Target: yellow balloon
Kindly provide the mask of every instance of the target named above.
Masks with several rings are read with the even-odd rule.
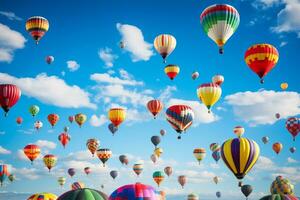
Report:
[[[197,95],[200,100],[208,109],[208,111],[210,114],[210,110],[213,105],[218,101],[221,96],[222,92],[221,88],[219,85],[212,83],[207,83],[199,86],[197,90]]]
[[[280,86],[282,90],[286,90],[288,87],[288,83],[284,82],[285,83],[281,83]]]
[[[155,148],[154,153],[158,158],[160,157],[163,152],[163,149],[159,147],[157,148]]]

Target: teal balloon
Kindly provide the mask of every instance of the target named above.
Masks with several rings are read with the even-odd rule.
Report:
[[[108,196],[104,193],[93,189],[88,188],[84,188],[82,189],[72,190],[65,193],[60,196],[59,196],[57,200],[108,200]]]

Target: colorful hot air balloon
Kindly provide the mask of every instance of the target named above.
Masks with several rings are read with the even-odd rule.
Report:
[[[289,149],[291,153],[295,153],[296,151],[296,147],[292,147]]]
[[[173,170],[172,171],[172,167],[168,166],[164,168],[165,175],[166,173],[168,177],[171,175]]]
[[[63,177],[59,177],[57,181],[58,181],[59,185],[62,186],[65,184],[66,180],[67,179]]]
[[[45,60],[47,64],[52,64],[50,63],[54,62],[54,57],[52,56],[46,56]]]
[[[180,134],[184,131],[186,131],[192,124],[194,117],[194,113],[191,107],[190,107],[186,105],[172,105],[174,106],[170,106],[166,111],[166,118],[167,120],[176,131],[177,132]],[[179,134],[178,139],[182,138],[181,137]]]
[[[57,196],[51,193],[37,193],[32,195],[26,200],[56,200],[57,198]]]
[[[187,179],[185,175],[181,175],[179,177],[178,175],[178,180],[179,184],[183,187],[181,188],[184,188],[185,183],[186,185]]]
[[[105,194],[99,191],[93,189],[87,188],[81,188],[83,189],[71,190],[63,194],[56,199],[58,200],[108,200],[108,196]]]
[[[244,134],[245,130],[242,126],[236,126],[233,130],[234,134],[238,135],[236,136],[240,138],[243,134]]]
[[[114,180],[118,175],[118,171],[114,170],[113,170],[111,172],[110,170],[110,175]]]
[[[57,157],[56,156],[51,154],[48,154],[44,156],[43,160],[45,165],[49,170],[49,172],[50,172],[52,168],[56,165],[57,161]]]
[[[112,123],[113,124],[117,127],[119,127],[120,124],[124,121],[126,117],[126,113],[125,109],[121,108],[111,108],[108,113],[108,117]]]
[[[281,151],[283,147],[283,145],[281,143],[277,142],[273,144],[272,148],[274,152],[278,155]]]
[[[155,100],[151,100],[147,103],[147,107],[150,112],[151,112],[154,117],[155,120],[156,116],[156,115],[160,113],[160,112],[163,108],[163,103],[161,101],[157,100],[153,99]]]
[[[23,120],[23,118],[21,117],[17,117],[16,122],[18,125],[22,124]]]
[[[33,117],[37,115],[38,114],[40,110],[38,106],[36,105],[32,105],[31,107],[30,105],[29,112]]]
[[[294,193],[294,186],[288,179],[284,178],[281,176],[277,176],[275,180],[272,183],[270,187],[270,190],[271,194],[277,194],[284,195],[288,194],[289,195],[293,195]]]
[[[246,63],[250,68],[250,69],[258,75],[261,80],[260,82],[263,83],[264,81],[263,79],[271,70],[277,63],[279,58],[279,54],[276,48],[273,46],[269,44],[255,44],[247,49],[247,50],[244,57]]]
[[[52,127],[52,129],[59,120],[59,115],[55,114],[49,114],[47,118]]]
[[[193,193],[192,193],[188,195],[187,200],[199,200],[199,198],[197,194]]]
[[[269,137],[265,136],[261,138],[263,139],[262,140],[264,144],[267,144],[269,140]]]
[[[271,194],[273,195],[269,195],[262,197],[264,198],[258,199],[261,200],[299,200],[299,198],[294,195],[285,195],[275,194]]]
[[[91,173],[91,168],[89,167],[85,167],[84,170],[85,174],[87,175]]]
[[[104,148],[99,149],[97,151],[97,155],[99,159],[100,159],[103,164],[103,167],[105,167],[105,164],[112,155],[112,151],[110,149]]]
[[[282,90],[286,90],[288,87],[288,83],[284,82],[280,84],[280,86]]]
[[[258,158],[260,153],[260,149],[258,145],[255,141],[245,138],[233,138],[235,139],[230,139],[226,141],[222,144],[221,151],[221,155],[223,160],[226,165],[232,172],[236,177],[237,179],[242,180],[244,177],[251,169],[255,164]],[[241,186],[241,180],[238,185]]]
[[[9,166],[4,164],[0,164],[0,183],[2,188],[3,183],[8,176],[10,175],[10,171]]]
[[[5,116],[7,116],[7,114],[12,107],[17,103],[21,96],[21,91],[16,85],[10,84],[0,84],[0,104],[5,113]]]
[[[191,74],[193,75],[191,76],[193,80],[196,80],[199,76],[199,72],[195,71]]]
[[[151,141],[156,148],[157,146],[160,142],[161,140],[159,136],[152,136],[151,139]]]
[[[108,128],[113,135],[114,135],[114,134],[118,129],[119,128],[114,125],[115,124],[110,123],[108,126]]]
[[[93,156],[94,157],[95,152],[96,152],[100,145],[100,141],[94,138],[90,138],[92,139],[88,139],[86,143],[86,145],[88,149],[91,153]]]
[[[161,155],[162,155],[163,151],[163,149],[159,147],[157,148],[155,148],[154,153],[159,159]]]
[[[133,170],[138,177],[142,172],[143,170],[143,164],[141,163],[137,163],[133,165]]]
[[[200,17],[200,21],[202,25],[204,32],[218,45],[220,54],[223,54],[224,50],[224,46],[228,39],[231,37],[238,27],[240,22],[240,17],[238,11],[233,7],[227,4],[216,4],[206,8],[201,14]]]
[[[34,124],[34,127],[37,131],[43,127],[43,123],[42,122],[38,120],[38,122],[37,120]]]
[[[222,192],[218,191],[217,190],[216,195],[219,199],[221,197],[221,193]]]
[[[16,178],[14,174],[10,174],[8,177],[8,178],[12,183]]]
[[[72,182],[71,189],[72,190],[83,189],[85,187],[84,184],[85,183],[79,182],[74,182],[73,184]]]
[[[150,157],[150,158],[154,164],[157,162],[158,158],[155,154],[152,154]]]
[[[217,164],[218,162],[221,157],[220,151],[214,151],[212,154],[213,159],[216,161]]]
[[[220,151],[221,148],[219,144],[217,143],[211,143],[210,146],[210,150],[213,151],[211,152]]]
[[[246,200],[247,200],[249,195],[252,193],[253,189],[251,185],[242,185],[241,188],[242,193],[243,193],[246,198]]]
[[[157,184],[159,188],[160,184],[164,179],[164,172],[160,171],[155,171],[153,174],[153,178],[156,183],[157,183]]]
[[[161,34],[156,37],[154,41],[154,46],[158,53],[162,56],[164,64],[165,62],[166,64],[166,58],[172,53],[176,46],[176,40],[174,36],[167,34]]]
[[[74,168],[69,168],[68,170],[68,174],[72,177],[75,175],[76,171]]]
[[[74,116],[69,116],[68,119],[70,123],[74,123],[73,122],[75,118]]]
[[[280,113],[276,113],[275,116],[278,120],[280,117]]]
[[[41,151],[39,147],[40,146],[38,146],[34,144],[30,144],[26,146],[25,146],[23,150],[24,153],[31,162],[32,165],[33,163],[33,161],[39,156]]]
[[[39,41],[42,37],[43,37],[48,30],[49,28],[49,23],[47,19],[41,16],[32,16],[34,17],[30,17],[26,22],[26,29],[30,34],[32,37],[36,42],[37,45]]]
[[[163,136],[166,134],[166,130],[162,129],[160,131],[160,135]]]
[[[216,176],[212,178],[214,179],[213,180],[215,184],[218,184],[219,180],[220,179]]]
[[[193,153],[195,158],[196,158],[199,163],[200,166],[201,161],[205,158],[206,154],[206,150],[203,148],[197,148],[195,149],[194,149]]]
[[[65,147],[69,142],[71,140],[71,136],[67,133],[63,132],[65,133],[61,133],[58,138],[59,142],[60,141],[64,148],[65,148]]]
[[[75,115],[75,119],[76,123],[79,125],[80,129],[81,127],[85,122],[87,120],[87,116],[84,114],[80,113]]]
[[[286,128],[290,133],[293,137],[294,142],[296,137],[300,131],[300,119],[295,117],[291,117],[287,119],[286,124]]]
[[[170,64],[166,66],[164,70],[166,75],[172,80],[179,74],[180,70],[180,69],[178,65],[174,65]]]
[[[129,162],[129,160],[127,156],[125,155],[120,155],[119,158],[120,162],[123,164],[127,165]]]
[[[205,83],[207,84],[203,84],[198,87],[197,92],[198,97],[202,102],[208,109],[208,113],[210,113],[210,110],[211,108],[219,99],[221,97],[222,91],[221,87],[219,85],[212,83]]]
[[[220,86],[221,86],[224,81],[224,76],[220,75],[216,75],[212,77],[212,83],[216,84]]]

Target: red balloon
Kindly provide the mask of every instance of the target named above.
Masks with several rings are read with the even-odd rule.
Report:
[[[54,127],[56,123],[57,123],[59,119],[59,115],[55,114],[49,114],[48,116],[48,120],[52,127]]]
[[[69,142],[71,140],[71,136],[67,133],[61,133],[58,138],[59,142],[60,141],[64,148],[65,148],[65,147]]]
[[[297,136],[300,131],[300,120],[298,118],[294,117],[291,117],[287,119],[286,124],[286,128],[290,133],[293,137],[294,142],[295,141],[295,137]]]
[[[17,117],[16,122],[18,123],[16,124],[21,124],[23,121],[22,117]]]
[[[21,91],[16,85],[10,84],[1,84],[0,87],[0,102],[1,106],[5,113],[5,117],[12,106],[13,107],[16,104],[19,99],[21,95]]]
[[[147,107],[149,111],[153,114],[155,120],[157,114],[163,109],[163,105],[161,101],[157,100],[153,99],[155,100],[151,100],[147,103]]]

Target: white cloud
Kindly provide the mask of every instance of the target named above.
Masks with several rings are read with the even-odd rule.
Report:
[[[79,151],[72,153],[68,154],[68,156],[64,159],[67,161],[73,160],[86,161],[92,160],[95,157],[92,157],[92,154],[87,150],[83,150],[85,151]]]
[[[285,41],[282,41],[279,46],[282,47],[287,45],[289,43]]]
[[[16,152],[18,153],[16,154],[18,159],[24,161],[28,161],[28,159],[24,153],[22,149],[20,149]]]
[[[0,62],[11,62],[13,59],[13,55],[15,50],[24,48],[26,40],[22,34],[9,28],[9,27],[5,25],[0,23]]]
[[[258,159],[256,164],[255,164],[253,169],[260,170],[274,170],[276,167],[275,163],[269,158],[268,158],[264,156],[260,156]]]
[[[51,149],[55,149],[56,147],[56,143],[50,141],[44,140],[39,140],[34,143],[40,147],[40,148]]]
[[[65,81],[55,76],[48,76],[45,74],[40,74],[33,78],[26,77],[24,78],[18,78],[5,73],[0,73],[0,83],[11,83],[15,84],[19,86],[23,94],[29,97],[33,97],[44,103],[54,105],[59,107],[74,108],[86,107],[91,108],[96,108],[96,105],[90,102],[89,94],[77,86],[75,85],[71,86],[66,84]],[[65,97],[67,93],[67,98]]]
[[[288,163],[298,163],[298,161],[290,157],[288,157],[287,160]]]
[[[177,90],[176,86],[169,86],[169,85],[163,90],[159,92],[161,92],[159,98],[161,101],[166,101],[170,98],[171,98],[173,92],[176,91],[177,91]]]
[[[108,121],[106,116],[104,115],[100,115],[98,118],[97,115],[96,116],[95,114],[91,116],[90,120],[90,124],[95,127],[98,127],[102,125]]]
[[[11,151],[8,150],[1,146],[0,147],[0,154],[11,154]]]
[[[236,117],[250,124],[251,126],[255,126],[261,124],[272,124],[276,122],[275,114],[280,112],[281,118],[287,118],[288,116],[292,116],[300,114],[300,95],[296,92],[280,92],[261,90],[263,91],[252,92],[248,91],[244,92],[239,92],[225,97],[225,102],[233,107],[233,110]]]
[[[35,180],[39,178],[41,176],[39,176],[37,171],[39,171],[35,168],[20,168],[16,170],[16,174],[17,172],[18,176],[21,176],[30,180]]]
[[[10,20],[15,20],[20,21],[23,19],[15,15],[15,13],[8,11],[0,11],[0,15],[2,15],[6,17]]]
[[[114,60],[115,61],[118,57],[118,56],[113,54],[112,51],[112,49],[106,47],[105,49],[101,49],[98,51],[98,55],[101,60],[105,63],[106,67],[113,67]]]
[[[252,7],[253,6],[258,9],[262,9],[260,8],[265,9],[270,8],[274,6],[278,5],[283,1],[281,0],[256,0],[252,3]]]
[[[69,71],[73,72],[79,69],[80,65],[75,61],[74,60],[70,60],[66,62],[67,64],[67,68],[68,66]]]
[[[132,61],[135,62],[143,60],[146,61],[150,59],[150,58],[153,54],[152,48],[152,44],[149,43],[144,40],[144,37],[142,31],[137,27],[132,25],[116,23],[118,24],[116,26],[122,37],[121,41],[125,42],[125,46],[124,50],[130,52],[131,54]]]

